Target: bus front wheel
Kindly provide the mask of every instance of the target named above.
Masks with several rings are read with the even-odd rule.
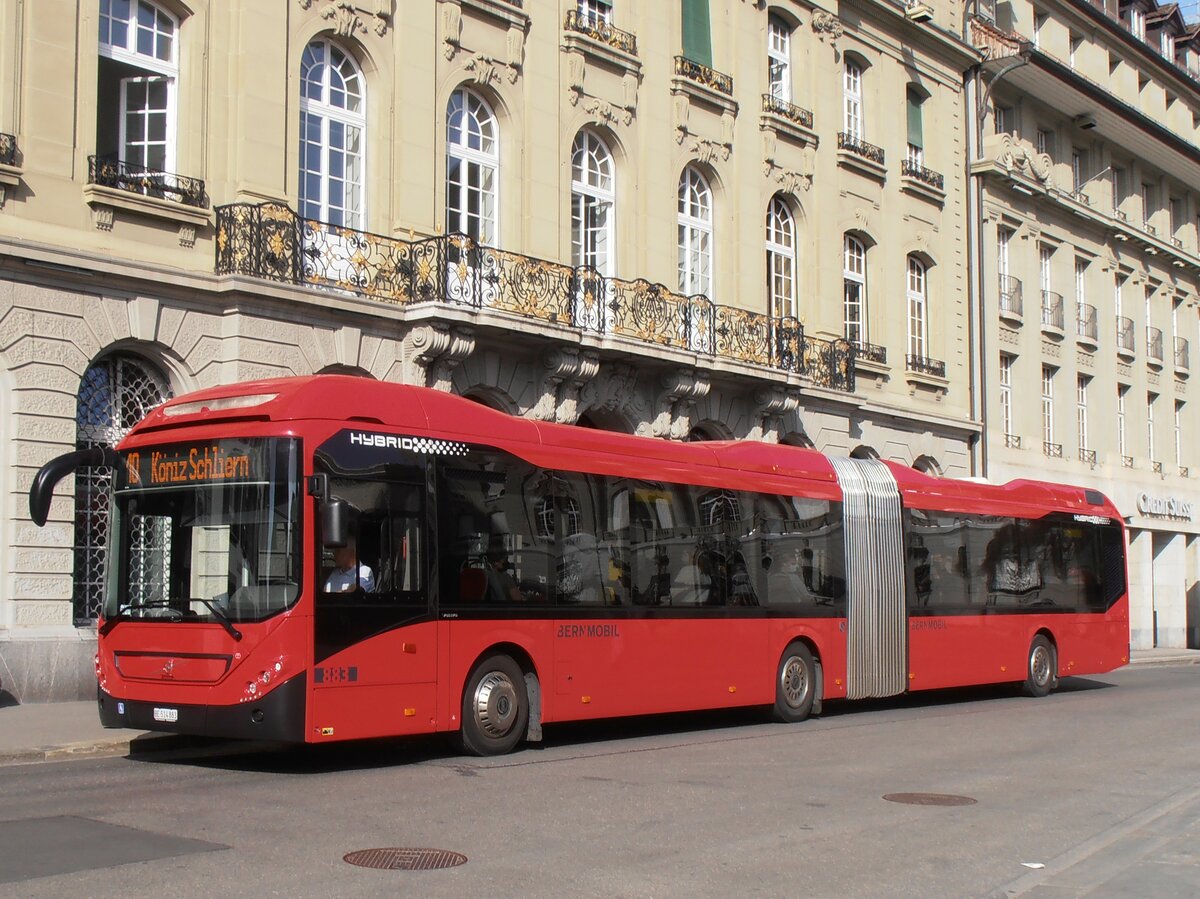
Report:
[[[512,751],[524,737],[528,721],[529,707],[523,672],[518,664],[507,655],[497,654],[483,659],[474,668],[468,678],[462,701],[462,719],[461,740],[464,750],[479,756],[500,755]]]
[[[1042,697],[1048,695],[1057,684],[1057,656],[1053,644],[1043,635],[1037,635],[1032,642],[1029,654],[1026,679],[1023,686],[1026,694],[1032,697]]]
[[[779,664],[776,681],[776,699],[773,712],[776,720],[787,723],[799,722],[808,717],[814,704],[816,685],[816,665],[810,650],[803,643],[793,643],[785,650]]]

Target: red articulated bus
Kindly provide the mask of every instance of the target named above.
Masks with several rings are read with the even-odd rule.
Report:
[[[1107,672],[1129,660],[1124,528],[1118,510],[1097,491],[1028,481],[998,486],[931,477],[890,462],[827,457],[813,450],[754,442],[678,443],[516,418],[446,393],[340,375],[226,385],[169,400],[134,428],[118,447],[70,453],[44,466],[30,491],[31,515],[43,524],[55,482],[80,464],[115,467],[113,541],[97,654],[100,715],[107,726],[311,743],[435,732],[458,732],[467,751],[505,753],[553,722],[744,706],[771,707],[782,721],[801,721],[827,700],[890,696],[910,691],[1008,681],[1044,696],[1061,676]]]

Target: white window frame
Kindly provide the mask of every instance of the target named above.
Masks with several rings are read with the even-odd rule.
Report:
[[[768,311],[774,320],[798,317],[797,290],[797,260],[795,219],[785,201],[780,196],[772,198],[767,210],[765,241],[768,287]]]
[[[1119,454],[1123,457],[1128,456],[1127,447],[1126,412],[1126,397],[1129,388],[1125,385],[1117,384],[1117,430]]]
[[[1146,16],[1145,11],[1136,6],[1130,6],[1130,30],[1134,37],[1144,41],[1146,37]]]
[[[680,292],[688,296],[701,294],[711,300],[713,287],[713,197],[708,181],[694,166],[687,166],[681,175],[678,190],[678,283]]]
[[[128,18],[113,17],[110,0],[101,0],[99,14],[98,55],[140,70],[143,75],[120,78],[118,125],[119,159],[128,162],[128,149],[132,146],[155,146],[158,141],[131,142],[127,129],[128,89],[131,85],[161,79],[166,85],[164,156],[162,171],[171,173],[176,169],[177,91],[179,72],[179,42],[180,20],[166,9],[148,0],[128,0]],[[140,19],[139,12],[143,8],[153,16],[153,26],[148,28]],[[151,53],[139,48],[139,37],[148,37],[151,42]],[[122,29],[124,33],[123,39],[115,32]],[[166,53],[159,52],[165,42]]]
[[[615,217],[616,179],[614,159],[606,141],[586,128],[577,134],[572,147],[571,171],[572,263],[575,267],[586,266],[591,267],[604,277],[613,277],[615,273]]]
[[[447,102],[446,139],[446,231],[465,233],[481,246],[496,247],[500,239],[500,131],[498,121],[490,105],[480,95],[465,86],[454,91]],[[452,120],[457,115],[461,117],[457,142],[452,135]],[[478,196],[478,207],[472,210],[471,195]],[[470,146],[474,135],[479,146]],[[460,205],[453,202],[456,195]]]
[[[1004,436],[1009,437],[1013,436],[1012,391],[1012,367],[1015,357],[1006,353],[1001,353],[999,369],[999,398],[1001,414],[1001,420]]]
[[[1180,400],[1174,400],[1174,429],[1175,461],[1177,466],[1181,466],[1183,462],[1183,415],[1185,402]]]
[[[366,221],[366,88],[364,75],[356,60],[343,48],[330,40],[318,38],[306,45],[301,71],[299,179],[298,197],[301,216],[356,230],[364,230]],[[312,197],[307,194],[309,175],[317,178],[318,196]],[[319,97],[308,97],[305,88],[310,83],[315,83]],[[315,122],[317,132],[316,140],[310,142],[307,135]],[[306,71],[320,70],[320,79],[309,79]],[[342,133],[342,147],[335,146],[334,132]],[[320,53],[307,70],[310,53]],[[339,162],[342,178],[333,177]],[[334,197],[335,185],[340,185],[340,196]],[[310,159],[314,149],[318,159]]]
[[[1089,434],[1087,410],[1088,404],[1088,390],[1091,378],[1085,375],[1077,374],[1077,433],[1078,447],[1081,452],[1089,449]]]
[[[790,103],[792,99],[790,47],[791,31],[786,21],[772,13],[768,18],[768,25],[767,29],[768,93],[777,100]]]
[[[844,60],[843,73],[843,88],[844,130],[851,139],[860,141],[865,139],[865,127],[862,84],[864,67],[858,60],[849,57]]]
[[[928,335],[927,302],[928,273],[926,265],[916,256],[908,255],[907,262],[906,292],[908,311],[908,351],[911,356],[923,359],[928,357]]]
[[[591,24],[611,24],[612,12],[612,0],[577,0],[577,10],[579,18]]]
[[[868,335],[867,322],[866,255],[866,247],[862,241],[850,234],[844,234],[843,271],[844,293],[843,316],[844,327],[843,331],[845,338],[855,345],[862,346],[866,344]]]
[[[1075,269],[1074,284],[1077,315],[1077,321],[1081,321],[1083,317],[1083,309],[1086,304],[1086,279],[1087,271],[1089,266],[1087,261],[1079,257],[1075,257]]]
[[[1148,458],[1151,462],[1155,461],[1154,406],[1159,396],[1151,392],[1147,392],[1147,444]]]
[[[1056,371],[1053,366],[1042,365],[1041,374],[1042,392],[1041,396],[1042,404],[1042,422],[1043,440],[1045,444],[1054,444],[1054,383],[1054,378]]]

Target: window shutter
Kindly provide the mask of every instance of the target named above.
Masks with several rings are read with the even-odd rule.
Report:
[[[712,64],[709,10],[708,0],[682,0],[682,38],[683,56],[692,61],[711,68]]]
[[[922,99],[910,89],[907,94],[907,121],[908,143],[914,147],[923,148]]]

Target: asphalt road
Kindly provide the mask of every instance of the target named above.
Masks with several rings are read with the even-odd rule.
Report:
[[[547,729],[547,745],[499,759],[466,759],[437,740],[153,760],[103,759],[0,768],[0,896],[688,896],[1200,896],[1200,666],[1124,670],[1103,677],[1065,679],[1059,692],[1043,700],[1025,699],[1007,688],[949,692],[892,701],[828,706],[825,716],[795,726],[772,724],[753,714],[687,716]],[[434,848],[467,856],[461,866],[433,871],[372,870],[342,861],[350,851],[383,847]],[[910,805],[883,799],[895,793],[930,793],[970,798],[972,805]]]

